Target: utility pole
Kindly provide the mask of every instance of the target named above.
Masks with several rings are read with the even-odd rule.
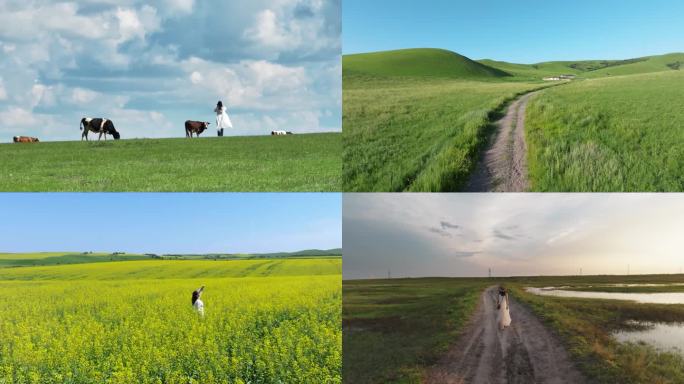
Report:
[[[391,269],[388,269],[388,274],[387,277],[388,275],[388,279],[391,279]]]
[[[492,276],[491,272],[491,268],[489,268],[488,271],[488,277],[491,278]]]

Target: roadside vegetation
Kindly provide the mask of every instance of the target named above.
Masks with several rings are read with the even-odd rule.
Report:
[[[684,132],[681,127],[684,120],[684,95],[681,91],[684,84],[684,71],[669,71],[647,74],[595,79],[577,82],[543,92],[529,103],[526,119],[529,175],[532,191],[684,191]]]
[[[614,331],[636,329],[635,321],[674,323],[680,322],[684,317],[684,305],[643,304],[629,301],[567,298],[544,296],[538,296],[524,291],[525,286],[564,285],[563,278],[520,279],[510,286],[513,290],[512,295],[529,306],[538,316],[562,338],[579,367],[595,383],[677,383],[684,382],[684,357],[676,352],[662,351],[650,345],[641,343],[619,343],[610,335]],[[636,292],[633,287],[623,287],[622,292]],[[630,277],[624,276],[623,282]]]
[[[461,279],[427,278],[419,279],[364,280],[343,282],[343,343],[344,347],[343,362],[343,382],[348,383],[419,383],[429,367],[437,362],[447,351],[452,342],[457,338],[477,305],[481,293],[487,283],[479,279]]]
[[[189,192],[214,191],[303,191],[341,191],[341,133],[323,133],[271,137],[257,136],[190,139],[143,139],[78,142],[44,142],[29,144],[0,144],[0,191],[38,191],[42,192],[65,191],[87,192],[92,191],[150,191]]]
[[[0,327],[0,382],[13,383],[263,383],[340,383],[342,358],[341,304],[341,258],[320,260],[168,261],[134,261],[34,267],[0,268],[0,311],[3,317]],[[201,318],[191,307],[191,292],[202,285],[206,286],[203,296],[205,315]]]

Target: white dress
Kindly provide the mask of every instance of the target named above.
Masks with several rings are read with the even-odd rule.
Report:
[[[510,317],[508,301],[508,296],[499,296],[499,305],[498,320],[498,324],[500,329],[510,326],[511,322],[511,317]]]
[[[204,307],[203,303],[201,299],[197,299],[193,305],[193,307],[202,317],[204,314]]]
[[[226,111],[225,105],[219,109],[218,107],[214,108],[217,115],[216,118],[216,122],[217,130],[223,129],[226,128],[233,128],[232,122],[231,121]]]

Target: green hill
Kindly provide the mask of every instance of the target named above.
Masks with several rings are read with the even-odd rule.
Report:
[[[663,55],[652,56],[636,59],[632,62],[617,66],[610,66],[596,70],[586,74],[587,77],[617,76],[648,73],[678,70],[684,70],[684,53],[672,53]]]
[[[420,49],[408,49],[378,52],[348,55],[343,56],[343,72],[344,76],[352,75],[390,77],[431,77],[454,78],[499,78],[509,76],[506,72],[477,62],[456,53],[447,50],[422,48]]]
[[[684,69],[684,53],[673,53],[669,54],[621,60],[595,60],[573,61],[555,61],[532,64],[518,64],[487,59],[477,61],[478,63],[507,72],[517,77],[526,78],[537,78],[565,74],[572,74],[582,77],[598,77],[639,74],[673,70]]]

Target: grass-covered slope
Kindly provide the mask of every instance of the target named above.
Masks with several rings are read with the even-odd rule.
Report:
[[[324,133],[281,136],[265,136],[186,139],[146,139],[79,142],[44,142],[32,144],[0,144],[0,191],[168,191],[172,192],[203,191],[341,191],[341,133]]]
[[[490,122],[505,103],[516,95],[542,86],[541,82],[513,81],[501,71],[496,71],[449,51],[426,49],[416,49],[347,56],[343,57],[343,183],[345,191],[455,191],[464,187],[490,131]]]
[[[673,53],[669,54],[621,60],[595,60],[573,61],[555,61],[532,64],[518,64],[487,59],[477,61],[481,64],[504,71],[520,79],[540,78],[550,76],[555,76],[563,74],[570,74],[585,78],[591,78],[649,73],[684,69],[684,53]]]
[[[48,265],[72,264],[93,263],[115,261],[126,261],[150,259],[149,256],[138,254],[131,254],[89,253],[61,253],[52,252],[48,253],[37,253],[29,254],[25,253],[11,254],[4,253],[0,255],[0,267],[18,267]]]
[[[509,74],[496,68],[492,68],[451,51],[436,49],[422,48],[424,49],[408,49],[348,55],[343,56],[343,71],[345,76],[354,75],[389,77],[399,76],[404,77],[429,77],[452,78],[495,78],[509,76]]]
[[[666,72],[586,80],[547,90],[531,101],[526,114],[526,138],[528,142],[528,163],[531,188],[536,191],[680,191],[684,190],[684,111],[684,71],[670,70]]]
[[[622,65],[610,66],[586,73],[586,77],[593,77],[616,76],[651,73],[656,72],[684,70],[684,53],[672,53],[667,55],[651,56],[633,60],[633,62],[628,62]]]

